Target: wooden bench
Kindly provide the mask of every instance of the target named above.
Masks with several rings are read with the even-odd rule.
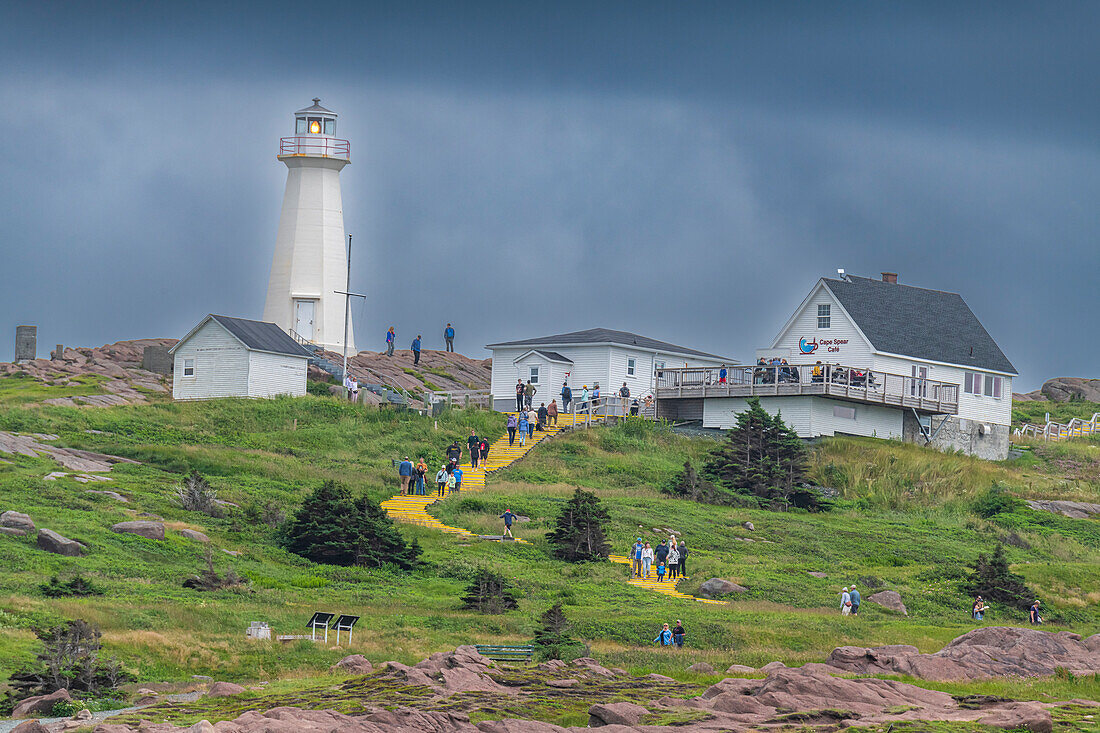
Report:
[[[532,661],[534,648],[530,645],[507,646],[509,645],[475,645],[478,653],[490,659],[497,661],[514,662],[519,661],[528,662]]]

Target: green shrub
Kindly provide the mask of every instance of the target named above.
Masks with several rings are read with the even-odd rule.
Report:
[[[1009,494],[1004,486],[994,483],[989,489],[975,500],[971,507],[974,513],[984,518],[989,519],[999,514],[1008,513],[1028,508],[1025,502]]]
[[[96,585],[91,581],[78,574],[68,581],[62,582],[57,576],[53,576],[48,582],[39,586],[42,593],[47,597],[54,598],[75,596],[81,597],[105,594],[104,590]]]
[[[486,568],[481,568],[468,586],[462,600],[462,607],[487,614],[500,614],[518,607],[518,603],[503,575],[492,571]]]
[[[562,602],[559,600],[540,617],[541,626],[536,632],[532,645],[539,661],[547,661],[553,659],[569,661],[588,654],[588,646],[568,635],[571,626],[562,608]]]
[[[562,509],[555,523],[555,529],[546,535],[553,548],[554,557],[569,562],[577,562],[606,560],[610,551],[610,546],[606,538],[605,526],[610,520],[609,514],[602,506],[596,494],[577,488],[572,497]]]
[[[52,717],[71,717],[80,711],[88,709],[88,705],[83,700],[77,699],[71,700],[62,700],[55,703],[51,711]]]

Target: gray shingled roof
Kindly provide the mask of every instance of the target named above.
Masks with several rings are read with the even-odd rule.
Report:
[[[908,356],[951,364],[1016,374],[1015,368],[964,301],[959,294],[885,282],[869,278],[849,276],[845,280],[825,279],[825,283],[870,341],[876,351]]]
[[[488,344],[486,348],[513,346],[537,346],[542,345],[553,346],[610,343],[636,347],[649,351],[659,351],[718,359],[725,358],[719,356],[653,339],[628,332],[601,328],[585,330],[537,338]]]
[[[302,114],[314,112],[328,114],[334,116],[337,114],[325,108],[319,104],[320,100],[319,98],[315,98],[311,101],[315,102],[312,106],[299,110],[294,114]]]
[[[539,349],[532,349],[529,353],[533,352],[539,354],[548,360],[573,364],[573,360],[572,360],[557,352]]]
[[[297,342],[278,326],[273,323],[250,320],[220,315],[211,314],[211,318],[215,320],[239,339],[250,349],[294,356],[311,357],[314,355]]]

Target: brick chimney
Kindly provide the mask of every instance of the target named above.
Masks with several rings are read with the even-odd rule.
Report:
[[[897,284],[898,280],[898,276],[897,273],[887,272],[881,272],[882,282],[887,283]]]

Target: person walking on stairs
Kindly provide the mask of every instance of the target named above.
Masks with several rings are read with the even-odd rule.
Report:
[[[414,359],[414,365],[418,365],[420,360],[421,352],[421,336],[419,333],[416,338],[412,341],[411,348],[413,353]]]
[[[587,385],[583,385],[582,390],[581,397],[577,408],[581,411],[588,411],[589,407],[589,391]]]
[[[446,465],[443,465],[437,474],[436,478],[437,488],[437,496],[441,497],[445,495],[445,490],[447,483],[447,479],[448,473]]]
[[[682,621],[678,619],[675,626],[672,628],[673,640],[674,644],[679,648],[683,647],[684,638],[686,631],[682,625]]]
[[[415,467],[415,477],[416,481],[415,490],[417,495],[425,495],[425,481],[427,470],[425,459],[421,457]]]
[[[672,638],[673,636],[668,623],[664,623],[658,637],[653,641],[661,646],[669,646],[673,643]]]
[[[547,425],[556,427],[558,423],[558,408],[556,400],[552,400],[550,404],[547,408]]]
[[[548,409],[544,403],[540,403],[540,407],[537,412],[537,425],[539,430],[542,431],[546,430],[548,415]]]
[[[471,463],[471,467],[477,468],[479,464],[481,439],[476,433],[475,429],[471,428],[469,437],[467,440],[467,444]]]
[[[654,557],[654,552],[647,541],[644,545],[641,558],[642,562],[643,578],[647,580]]]
[[[527,413],[524,411],[520,411],[517,423],[519,434],[520,447],[525,446],[529,430],[529,424],[527,418]]]
[[[455,333],[451,323],[448,323],[444,331],[444,336],[446,344],[446,351],[453,352],[454,350],[453,342]]]
[[[458,465],[455,465],[452,470],[452,474],[454,481],[453,487],[449,487],[451,491],[450,493],[459,493],[461,490],[461,484],[463,477],[463,473],[461,469]]]
[[[446,482],[447,495],[455,492],[457,481],[456,474],[457,468],[453,465],[447,473]]]
[[[522,379],[518,379],[516,387],[516,411],[521,413],[524,409],[525,393],[525,388]]]
[[[662,540],[656,547],[654,551],[655,564],[663,566],[666,563],[669,550],[666,540]]]
[[[561,393],[562,401],[562,408],[564,412],[568,413],[570,404],[572,400],[572,393],[568,383],[563,383],[563,387]]]
[[[658,562],[657,569],[657,582],[662,583],[664,579],[666,571],[666,566],[664,560]]]
[[[630,391],[625,381],[619,391],[619,396],[621,400],[623,417],[627,415],[628,407],[629,405]]]
[[[490,449],[490,445],[486,439],[482,439],[479,448],[480,458],[479,463],[482,467],[486,466]]]
[[[502,539],[506,537],[510,539],[514,539],[511,528],[516,515],[508,508],[499,518],[504,520],[505,525],[504,534],[502,535]]]
[[[446,456],[451,463],[455,465],[460,461],[462,452],[458,440],[455,440],[448,448],[446,452]]]
[[[395,329],[392,325],[387,331],[386,340],[387,347],[386,352],[386,356],[392,357],[394,352],[395,340],[396,336]]]
[[[634,577],[641,577],[642,563],[641,561],[644,548],[644,544],[640,536],[636,541],[632,548],[630,556],[632,560],[632,570]]]
[[[533,408],[529,406],[527,411],[528,429],[528,438],[533,437],[533,433],[538,423],[538,417],[537,413]]]
[[[687,579],[686,572],[686,562],[689,552],[685,542],[681,541],[678,547],[679,561],[678,571],[682,578]]]
[[[533,406],[533,398],[537,391],[537,387],[529,380],[524,388],[524,394],[526,407],[529,409]]]
[[[506,420],[506,427],[509,438],[509,445],[510,447],[514,446],[518,424],[518,418],[514,415],[509,415]]]
[[[674,581],[678,578],[679,560],[679,555],[677,547],[673,546],[670,546],[667,558],[668,572],[670,581]]]
[[[401,483],[400,496],[407,496],[409,487],[410,481],[413,474],[413,464],[407,456],[399,463],[399,474]]]

